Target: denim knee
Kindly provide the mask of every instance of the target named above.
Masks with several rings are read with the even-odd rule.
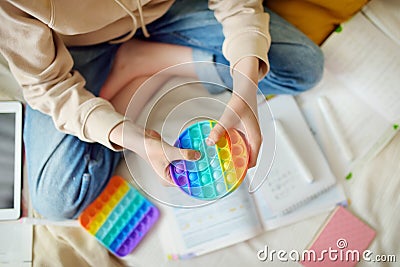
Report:
[[[299,71],[299,75],[297,77],[297,91],[302,92],[308,90],[314,87],[321,79],[323,74],[324,64],[324,57],[322,52],[320,48],[316,46],[305,46],[297,52],[303,55],[297,60],[302,60],[303,67],[302,71]],[[303,60],[306,56],[307,60]]]
[[[79,214],[82,200],[80,199],[79,195],[84,196],[87,190],[90,177],[88,174],[84,174],[77,179],[82,180],[82,185],[78,193],[78,197],[68,194],[69,190],[59,186],[51,186],[47,183],[40,183],[35,190],[30,190],[32,204],[34,209],[43,217],[53,220],[60,220],[76,218]],[[68,174],[62,174],[65,176],[60,176],[61,174],[57,176],[53,176],[54,172],[47,172],[40,177],[41,180],[48,180],[52,178],[50,176],[61,178],[59,180],[74,180],[78,178],[71,176]]]
[[[65,139],[47,161],[45,165],[40,167],[40,172],[35,172],[37,177],[30,177],[30,195],[33,207],[38,212],[43,216],[47,218],[56,220],[76,218],[102,191],[111,177],[120,158],[120,153],[114,152],[99,144],[91,144],[83,142],[72,136],[67,136],[74,141],[65,142]]]
[[[259,89],[265,94],[288,94],[295,95],[312,88],[319,82],[323,74],[324,62],[323,54],[320,48],[314,44],[306,43],[297,44],[289,43],[287,44],[281,44],[278,46],[271,47],[271,50],[269,54],[270,70],[264,79],[259,82]]]

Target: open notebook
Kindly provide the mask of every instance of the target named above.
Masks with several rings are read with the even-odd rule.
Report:
[[[262,232],[295,222],[334,208],[337,204],[345,201],[343,190],[335,183],[335,179],[325,159],[307,126],[293,97],[289,96],[279,96],[269,102],[274,115],[284,124],[288,135],[299,150],[315,179],[313,183],[309,183],[299,172],[299,167],[293,162],[289,152],[280,144],[278,136],[276,164],[272,168],[271,174],[261,188],[253,194],[249,193],[246,181],[234,192],[225,198],[217,201],[211,205],[195,208],[175,208],[161,204],[157,205],[161,209],[162,219],[166,221],[160,225],[161,229],[161,241],[165,250],[165,254],[171,259],[184,259],[219,249],[254,237]],[[133,155],[129,160],[137,176],[154,177],[154,173],[140,158]],[[169,197],[173,203],[185,193],[163,187],[163,193],[170,192]]]
[[[282,133],[277,127],[276,136],[276,153],[274,162],[269,176],[266,181],[266,185],[261,188],[259,194],[266,202],[271,210],[278,213],[287,213],[291,211],[328,190],[335,185],[336,180],[320,149],[308,128],[308,127],[294,98],[290,96],[278,96],[269,101],[270,106],[275,120],[279,122],[285,133]],[[303,167],[307,169],[309,174],[314,178],[312,182],[309,181],[302,171]],[[302,163],[297,162],[294,153],[298,153]],[[260,122],[262,126],[262,117]]]
[[[322,46],[325,57],[325,69],[322,81],[312,90],[300,95],[297,99],[310,127],[315,134],[315,138],[320,144],[335,174],[338,179],[350,178],[364,164],[383,148],[399,130],[400,118],[400,58],[400,46],[368,18],[360,12],[342,26],[343,30],[332,34]],[[321,96],[325,97],[329,103],[340,132],[348,147],[354,156],[352,160],[348,160],[340,150],[334,137],[326,122],[318,105],[318,100]]]

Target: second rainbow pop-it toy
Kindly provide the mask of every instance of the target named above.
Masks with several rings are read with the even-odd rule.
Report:
[[[224,196],[235,190],[242,182],[246,174],[248,166],[249,156],[245,142],[241,135],[234,129],[229,129],[223,137],[213,146],[208,146],[205,141],[216,122],[208,120],[195,123],[183,131],[176,142],[175,146],[186,149],[194,149],[200,151],[202,155],[198,161],[187,161],[183,160],[173,161],[170,165],[170,172],[173,180],[184,192],[193,197],[205,200],[213,200]]]
[[[79,218],[80,224],[103,245],[114,254],[120,257],[125,256],[131,252],[139,243],[154,224],[159,219],[159,210],[126,181],[122,177],[114,176],[110,180],[103,192],[83,211]]]

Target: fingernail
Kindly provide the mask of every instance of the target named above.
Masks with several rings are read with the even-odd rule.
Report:
[[[196,160],[200,159],[201,155],[202,154],[198,151],[195,151],[195,154],[194,155]]]
[[[208,138],[206,139],[206,143],[208,146],[212,146],[216,144],[215,143],[212,139]]]

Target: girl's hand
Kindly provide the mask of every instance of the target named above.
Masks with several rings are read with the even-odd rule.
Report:
[[[258,59],[254,57],[246,57],[239,61],[236,66],[233,75],[233,94],[224,112],[219,121],[211,131],[207,141],[208,145],[214,145],[224,134],[227,129],[234,128],[240,131],[245,135],[250,151],[249,168],[254,167],[256,164],[262,140],[261,130],[258,122],[257,101],[258,66]]]
[[[185,160],[194,161],[200,159],[201,155],[199,151],[187,149],[181,149],[170,145],[164,141],[162,139],[159,133],[153,130],[146,129],[144,138],[145,148],[145,154],[141,155],[152,167],[161,178],[166,182],[170,184],[173,184],[169,169],[170,162],[177,160]]]
[[[169,184],[173,184],[171,176],[170,177],[169,166],[170,162],[177,160],[188,160],[192,161],[200,159],[201,155],[199,151],[187,149],[181,149],[170,145],[161,138],[160,134],[153,130],[142,128],[129,121],[126,121],[116,126],[111,132],[110,139],[114,144],[127,149],[136,153],[146,161],[162,179],[163,184],[167,185]]]

